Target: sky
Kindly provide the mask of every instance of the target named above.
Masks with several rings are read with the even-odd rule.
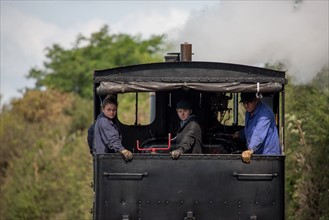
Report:
[[[329,55],[328,18],[329,0],[322,0],[302,1],[298,4],[293,1],[237,1],[140,1],[136,0],[126,1],[94,1],[90,0],[80,1],[54,1],[19,1],[15,0],[9,1],[0,0],[1,4],[1,71],[1,105],[9,103],[11,99],[21,97],[23,88],[33,88],[35,81],[25,78],[32,67],[42,68],[45,60],[45,48],[58,44],[66,48],[70,48],[78,35],[90,36],[90,34],[100,30],[101,26],[108,25],[111,33],[126,33],[132,35],[141,34],[145,39],[154,34],[165,34],[168,40],[176,42],[177,50],[167,52],[179,52],[180,44],[186,42],[192,43],[193,60],[238,63],[248,65],[261,65],[267,62],[282,62],[286,64],[287,72],[294,76],[295,83],[304,83],[310,81],[323,66],[328,65]]]

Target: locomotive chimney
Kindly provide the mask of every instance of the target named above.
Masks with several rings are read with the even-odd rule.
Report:
[[[192,61],[192,44],[190,44],[187,42],[183,43],[185,44],[181,44],[181,48],[180,61]]]

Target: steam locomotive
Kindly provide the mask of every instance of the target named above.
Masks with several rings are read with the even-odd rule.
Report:
[[[134,156],[132,162],[125,162],[119,154],[115,153],[93,155],[94,169],[93,189],[94,193],[93,210],[93,220],[110,219],[135,220],[186,220],[251,219],[284,220],[284,169],[285,155],[252,155],[251,164],[244,163],[241,159],[241,153],[245,148],[245,144],[232,140],[232,134],[243,128],[244,118],[238,113],[244,110],[238,99],[240,92],[254,92],[263,96],[262,101],[268,104],[275,114],[281,144],[284,148],[284,87],[287,82],[285,72],[250,66],[228,63],[192,61],[192,45],[184,42],[179,53],[168,53],[165,57],[165,62],[141,64],[95,71],[93,84],[94,98],[94,119],[101,111],[101,103],[108,94],[115,94],[120,102],[118,116],[123,145],[133,152]],[[175,109],[175,103],[183,98],[188,98],[193,105],[193,112],[198,118],[202,131],[202,140],[204,145],[202,154],[183,154],[177,161],[170,158],[171,140],[175,135],[179,121]],[[125,96],[130,96],[130,108],[125,110],[131,115],[129,120],[124,117],[120,118],[121,104],[120,99],[124,100]]]

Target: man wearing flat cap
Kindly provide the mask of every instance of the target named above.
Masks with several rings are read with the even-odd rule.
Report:
[[[182,153],[202,153],[202,138],[201,129],[196,119],[196,115],[192,115],[192,107],[191,103],[185,100],[180,100],[176,105],[176,111],[180,120],[180,127],[177,132],[176,141],[176,146],[177,146],[175,150],[171,151],[171,157],[174,159],[178,159]]]
[[[235,138],[240,138],[246,141],[246,144],[248,149],[242,153],[242,158],[244,162],[249,163],[252,154],[275,155],[281,154],[281,150],[279,142],[278,132],[275,121],[275,117],[273,112],[271,108],[261,101],[256,95],[256,93],[241,93],[241,102],[246,110],[245,117],[245,125],[244,129],[234,135]]]

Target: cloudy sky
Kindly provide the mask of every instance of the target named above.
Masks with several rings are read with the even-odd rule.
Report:
[[[105,24],[109,25],[111,33],[127,33],[132,35],[141,34],[146,38],[153,34],[166,34],[170,40],[177,42],[177,52],[180,43],[188,42],[193,44],[193,60],[203,60],[238,63],[250,65],[261,65],[262,63],[280,61],[285,63],[288,68],[288,72],[296,77],[296,83],[309,81],[324,65],[328,65],[329,60],[328,49],[328,0],[320,0],[304,1],[297,5],[292,1],[172,1],[81,1],[16,1],[7,1],[1,0],[1,92],[2,98],[1,103],[8,103],[11,98],[22,96],[19,91],[27,87],[33,87],[35,81],[26,79],[29,70],[33,67],[41,67],[45,57],[45,48],[56,43],[69,48],[79,33],[88,36],[92,33],[97,31]]]

